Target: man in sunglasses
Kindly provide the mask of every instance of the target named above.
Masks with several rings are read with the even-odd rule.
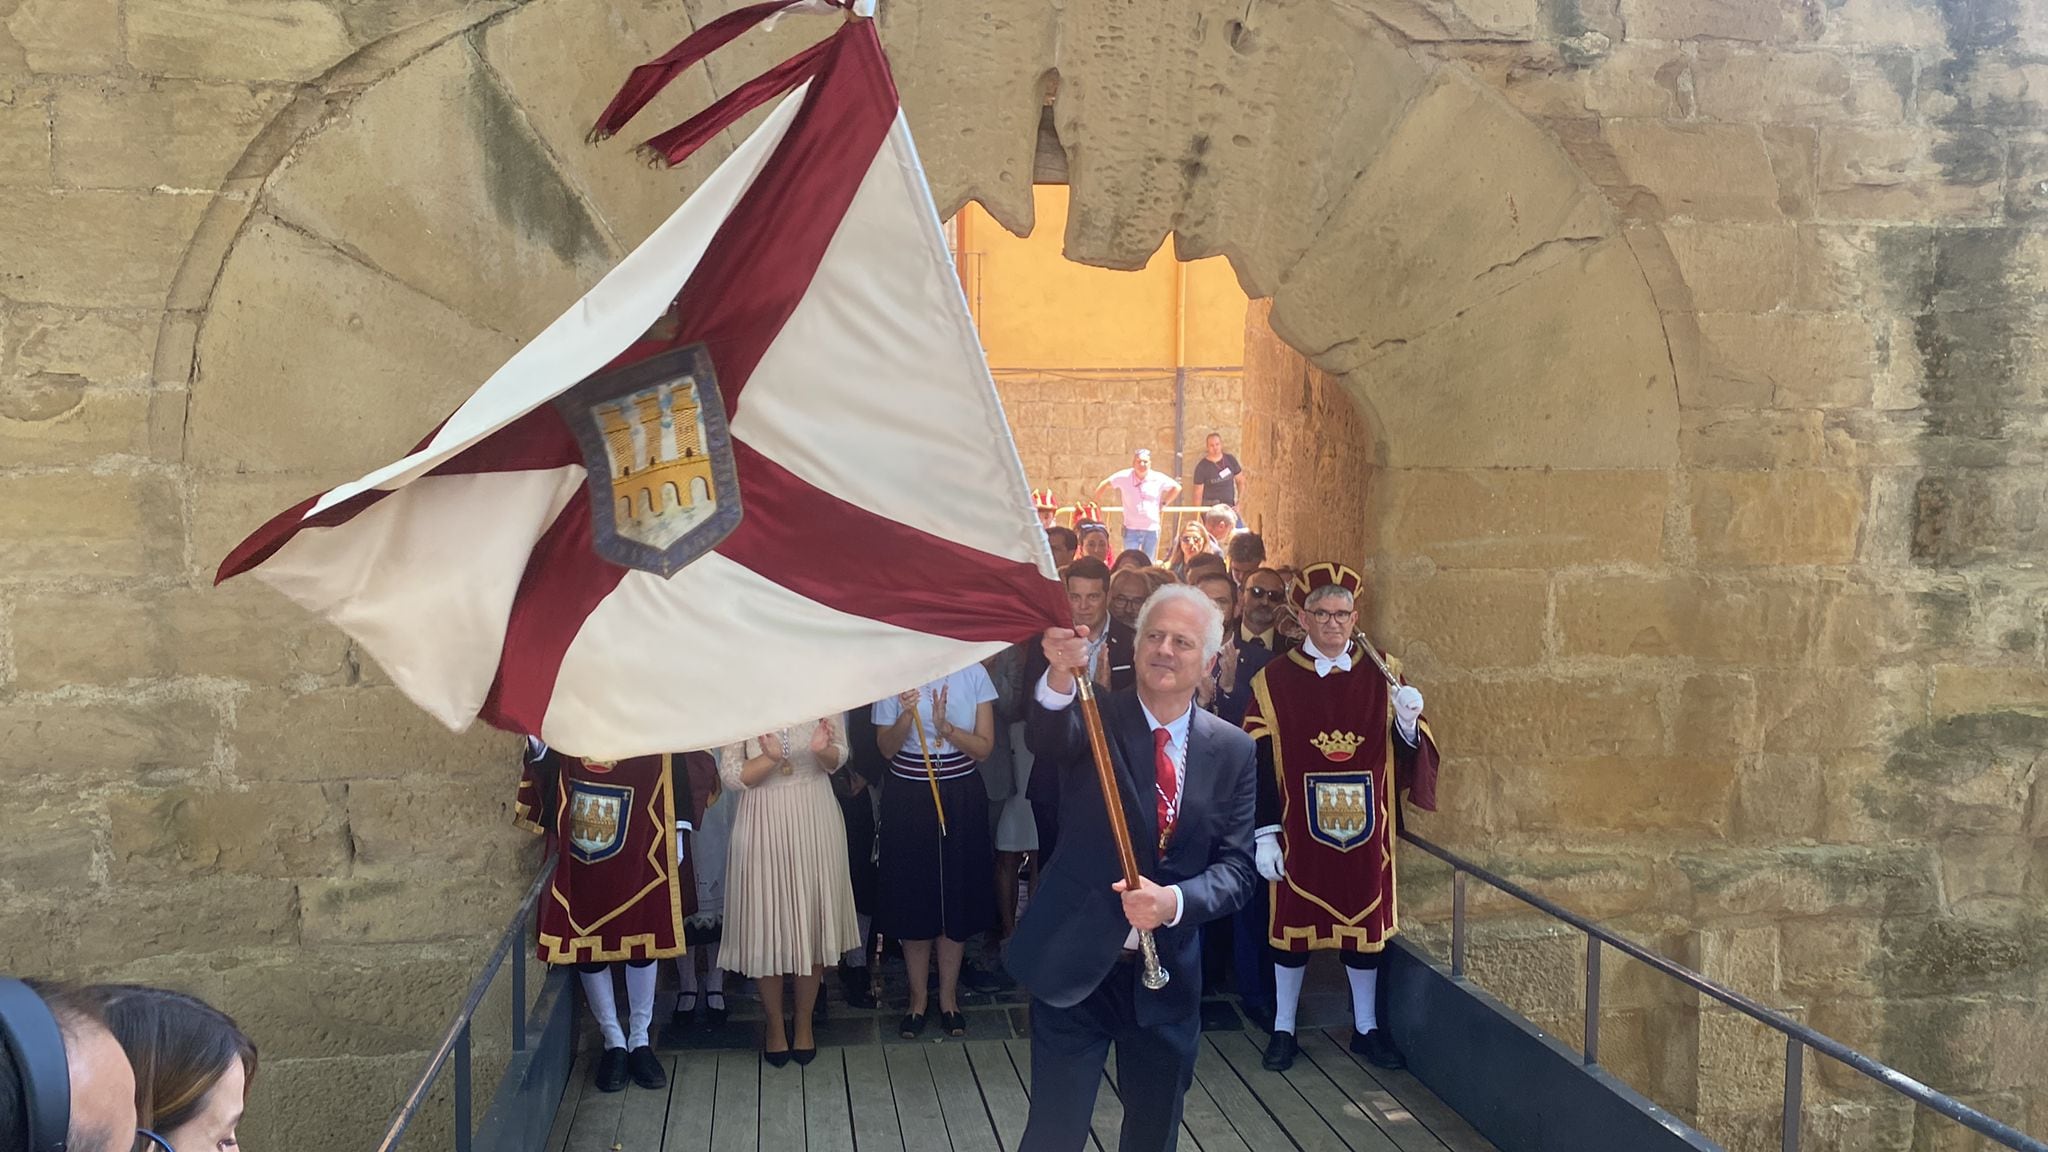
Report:
[[[1216,714],[1241,725],[1252,699],[1251,682],[1276,655],[1286,652],[1293,643],[1280,635],[1277,627],[1287,599],[1287,578],[1272,568],[1258,567],[1242,577],[1232,641],[1220,663]],[[1248,1017],[1262,1028],[1271,1031],[1274,997],[1273,969],[1267,943],[1268,889],[1264,883],[1256,885],[1251,898],[1232,918],[1232,965],[1234,988]]]
[[[1316,951],[1338,951],[1351,987],[1354,1027],[1351,1050],[1379,1068],[1400,1068],[1405,1063],[1377,1015],[1378,970],[1388,941],[1397,933],[1394,852],[1397,800],[1403,792],[1419,808],[1435,811],[1438,753],[1422,711],[1422,694],[1399,679],[1399,662],[1373,650],[1355,632],[1362,577],[1348,566],[1323,561],[1302,569],[1288,596],[1305,634],[1302,646],[1269,662],[1253,679],[1245,727],[1255,740],[1259,769],[1254,862],[1269,885],[1268,945],[1272,948],[1275,1015],[1263,1067],[1285,1072],[1296,1056],[1295,1017],[1309,955]]]

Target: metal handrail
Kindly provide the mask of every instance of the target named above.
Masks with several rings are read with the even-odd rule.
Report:
[[[551,854],[530,886],[512,920],[499,939],[469,989],[457,1015],[378,1145],[378,1152],[394,1152],[452,1057],[455,1065],[455,1152],[471,1152],[473,1129],[471,1069],[471,1029],[474,1017],[498,972],[515,945],[531,936],[533,913],[554,872],[555,858]],[[527,1046],[526,967],[522,960],[511,965],[512,1051],[523,1052]]]
[[[1588,938],[1583,1060],[1588,1065],[1597,1064],[1599,1016],[1600,953],[1604,944],[1754,1019],[1787,1037],[1787,1052],[1781,1142],[1784,1152],[1797,1152],[1803,1090],[1803,1051],[1809,1047],[1910,1099],[2016,1152],[2048,1152],[2048,1144],[2032,1137],[1847,1046],[1506,879],[1404,828],[1400,838],[1449,865],[1453,871],[1452,977],[1465,980],[1465,875],[1475,876],[1492,887],[1575,928]]]

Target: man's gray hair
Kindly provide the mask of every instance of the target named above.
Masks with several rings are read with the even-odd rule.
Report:
[[[1164,604],[1175,602],[1185,603],[1199,612],[1202,623],[1202,657],[1205,662],[1216,656],[1222,646],[1224,623],[1223,616],[1214,603],[1197,587],[1185,584],[1169,584],[1162,586],[1150,594],[1140,609],[1135,628],[1137,636],[1143,637],[1153,611]]]
[[[1303,600],[1303,610],[1307,611],[1323,601],[1341,596],[1355,604],[1355,599],[1351,591],[1338,584],[1331,583],[1319,586],[1308,594]]]

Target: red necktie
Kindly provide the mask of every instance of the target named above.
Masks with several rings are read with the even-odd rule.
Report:
[[[1156,789],[1158,800],[1157,807],[1160,844],[1163,848],[1172,833],[1178,811],[1178,779],[1173,762],[1168,752],[1170,734],[1167,728],[1154,728]]]

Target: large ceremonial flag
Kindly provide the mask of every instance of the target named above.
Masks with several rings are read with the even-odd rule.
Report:
[[[891,695],[962,667],[1069,616],[872,21],[850,18],[831,36],[645,145],[675,162],[757,106],[790,93],[666,223],[565,314],[509,360],[409,456],[282,512],[223,561],[219,580],[249,572],[354,636],[415,702],[458,731],[479,718],[597,760],[714,746]],[[724,16],[633,75],[593,135],[609,136],[687,66],[787,4],[761,4]]]

